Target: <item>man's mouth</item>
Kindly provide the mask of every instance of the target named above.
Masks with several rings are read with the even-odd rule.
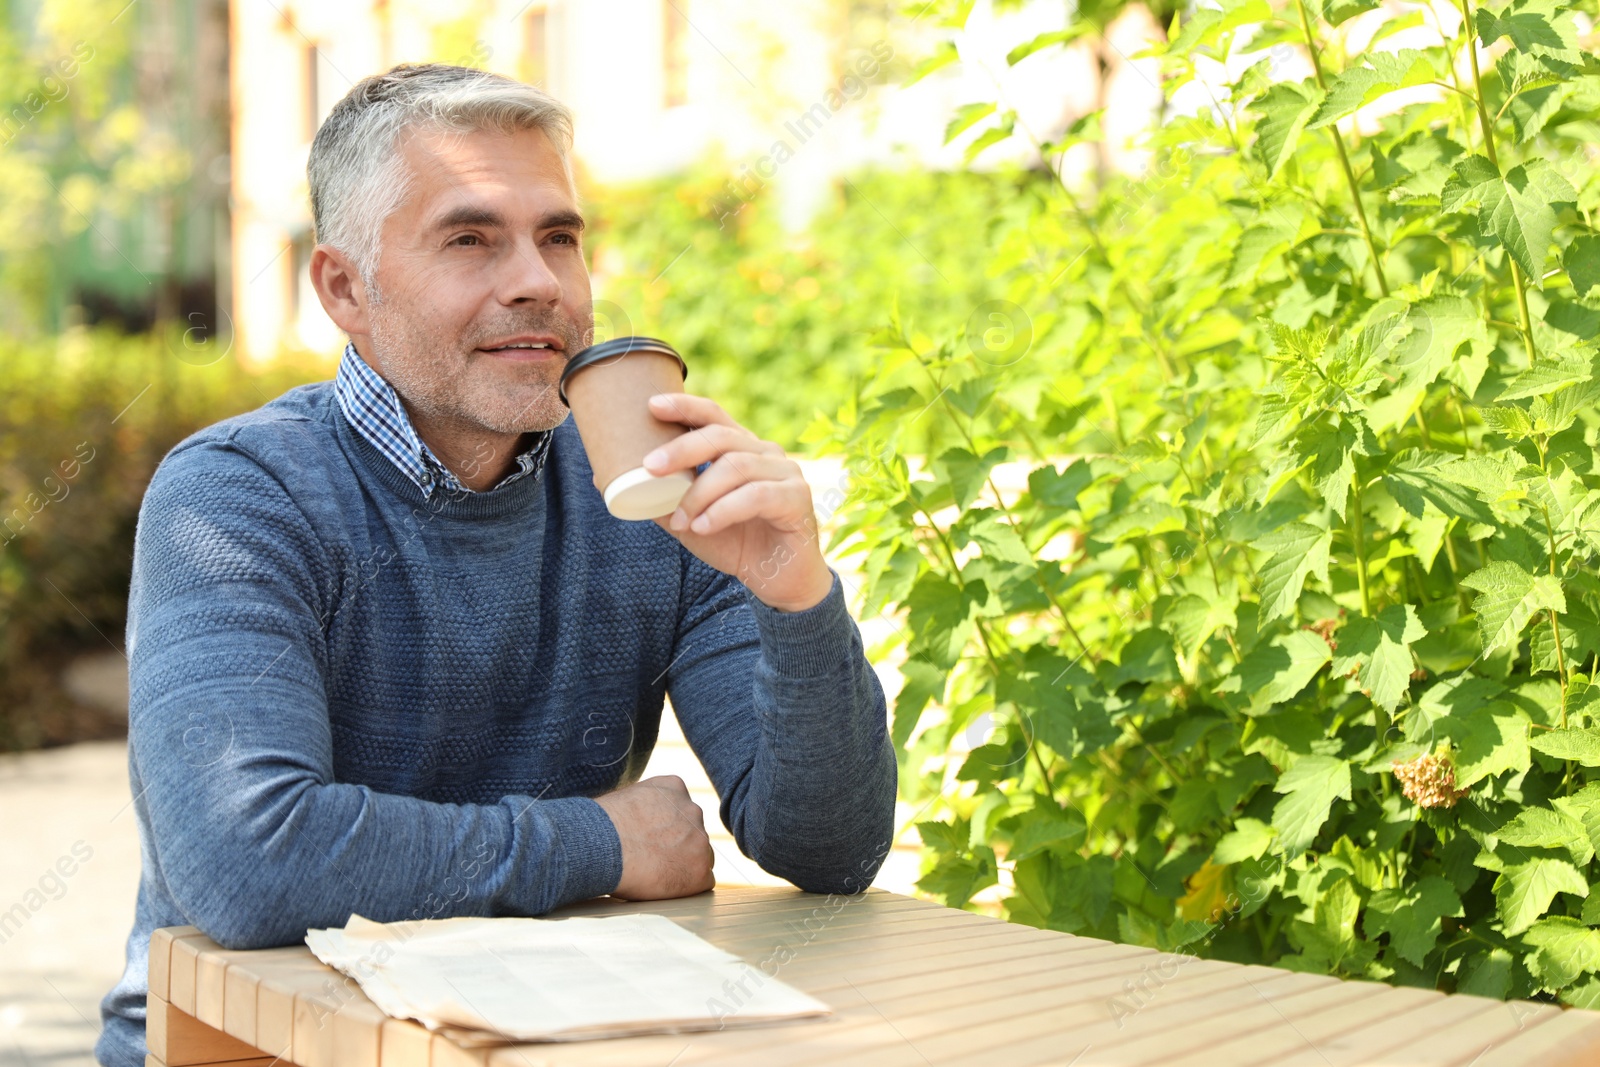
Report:
[[[503,339],[500,339],[479,347],[479,350],[498,357],[516,360],[532,360],[553,358],[563,355],[563,345],[559,338],[547,335],[526,335]]]

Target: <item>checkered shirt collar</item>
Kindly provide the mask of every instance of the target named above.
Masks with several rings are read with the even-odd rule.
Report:
[[[362,359],[351,342],[347,344],[335,378],[335,395],[342,411],[353,427],[422,490],[430,500],[439,490],[459,495],[472,492],[435,454],[418,435],[394,388]],[[516,457],[517,468],[498,483],[496,489],[530,475],[536,476],[545,463],[553,434],[548,431],[537,434],[535,442]]]

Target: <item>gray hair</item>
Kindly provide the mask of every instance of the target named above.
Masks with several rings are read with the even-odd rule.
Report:
[[[451,132],[543,130],[558,152],[570,180],[573,119],[568,108],[542,90],[507,77],[472,68],[439,64],[401,64],[382,74],[362,79],[336,104],[315,135],[306,167],[317,241],[339,248],[353,260],[374,303],[379,299],[375,276],[382,225],[409,193],[412,177],[400,154],[401,136],[413,128]]]

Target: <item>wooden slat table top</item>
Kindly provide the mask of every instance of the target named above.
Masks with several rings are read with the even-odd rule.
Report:
[[[251,952],[226,952],[192,928],[168,928],[152,936],[151,969],[151,1067],[278,1062],[308,1067],[628,1067],[641,1064],[788,1067],[931,1067],[935,1065],[1260,1065],[1439,1067],[1565,1067],[1600,1062],[1600,1013],[1403,988],[1200,959],[1025,927],[876,889],[852,898],[818,896],[787,887],[721,887],[699,896],[670,901],[626,902],[607,897],[559,909],[549,917],[656,912],[750,963],[752,976],[772,975],[828,1003],[835,1015],[776,1026],[580,1042],[467,1049],[410,1021],[387,1019],[351,980],[318,962],[304,946]]]

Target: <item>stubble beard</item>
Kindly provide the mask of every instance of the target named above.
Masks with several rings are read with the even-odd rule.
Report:
[[[470,324],[461,335],[451,336],[424,318],[409,316],[387,300],[369,304],[369,335],[386,379],[414,411],[435,422],[503,434],[550,430],[563,421],[569,412],[558,396],[557,385],[564,361],[514,364],[499,368],[490,365],[493,358],[475,350],[479,344],[523,332],[553,333],[561,338],[568,358],[582,347],[583,328],[550,311],[535,315],[524,314],[499,322]]]

